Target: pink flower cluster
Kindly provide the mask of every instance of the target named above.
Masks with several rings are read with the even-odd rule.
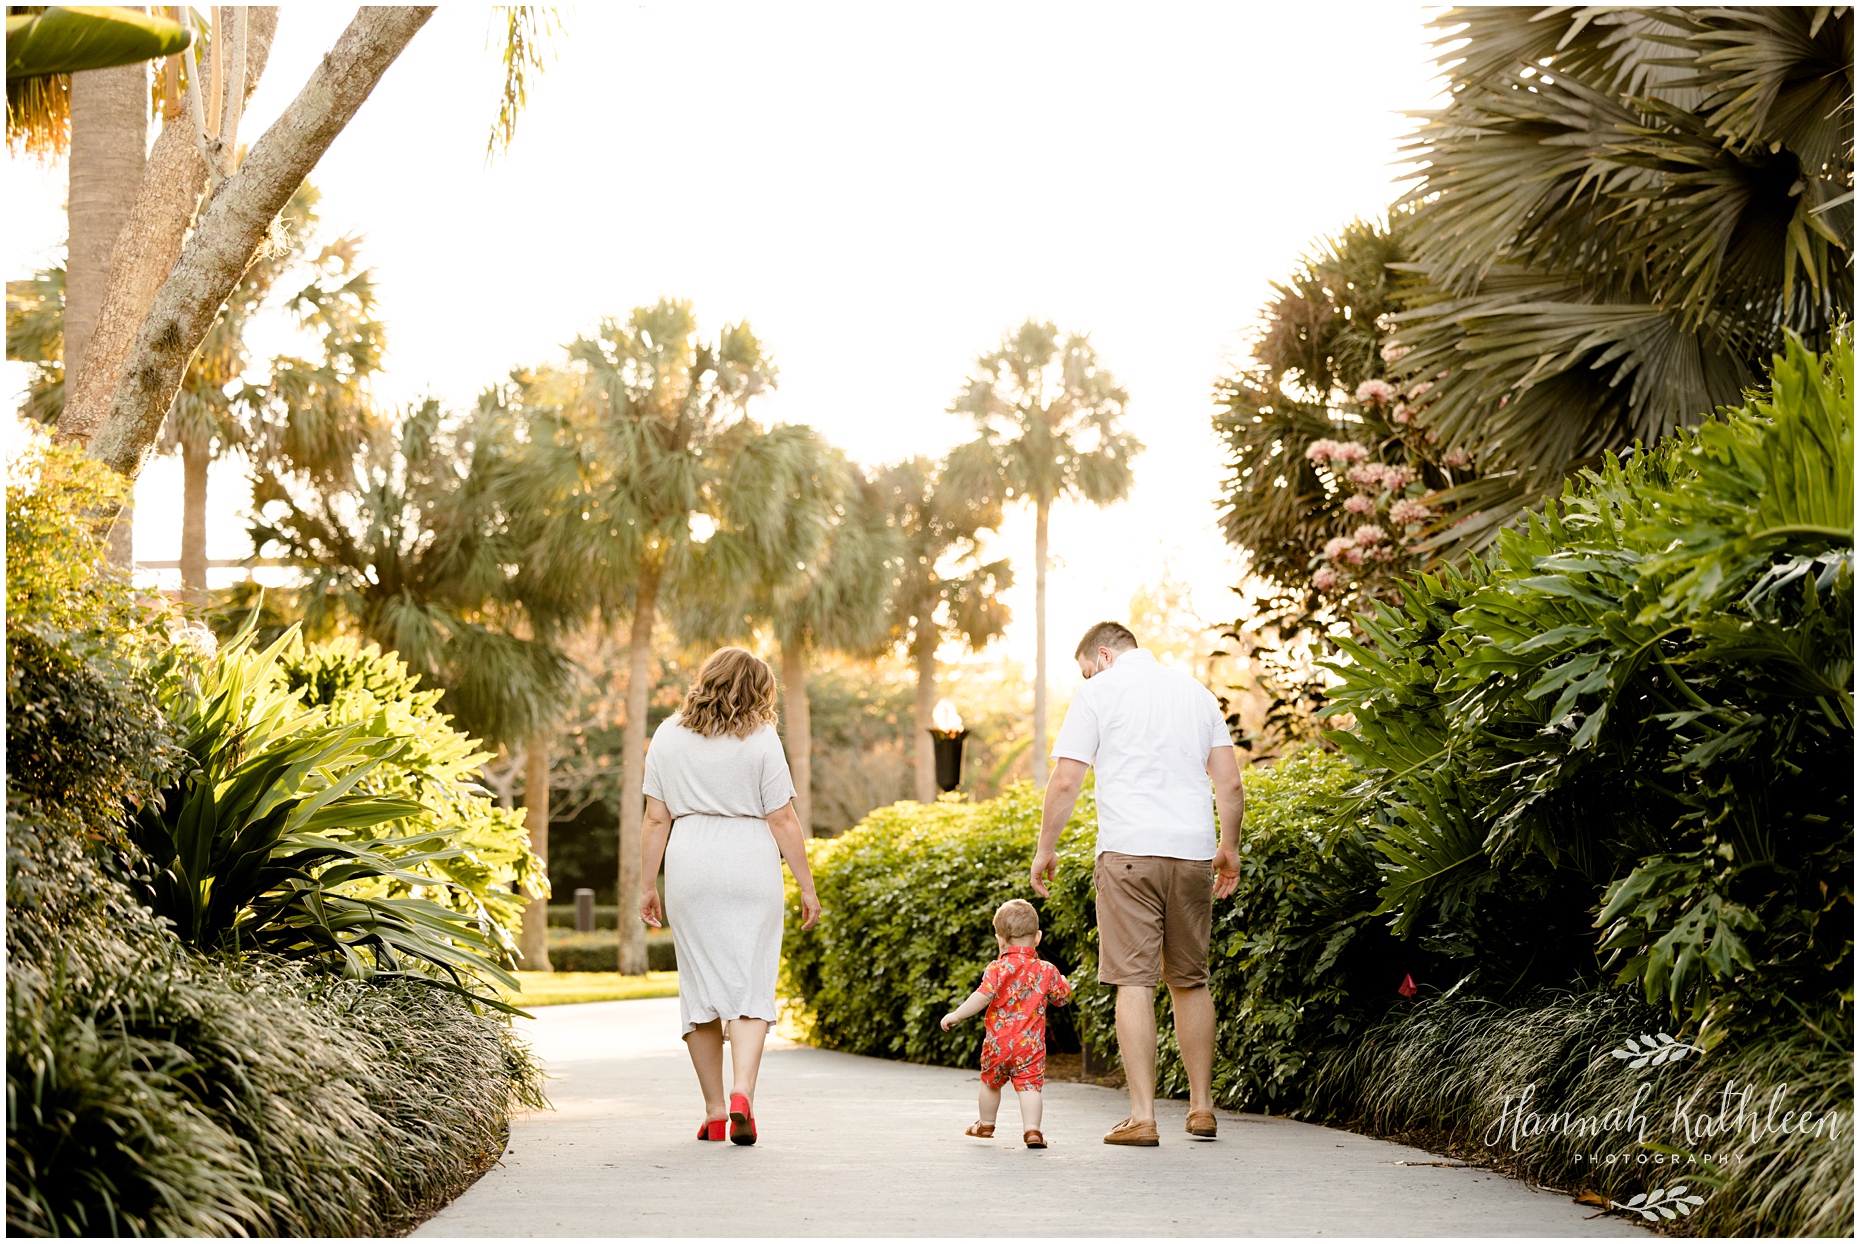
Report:
[[[1355,392],[1355,400],[1361,404],[1377,406],[1392,402],[1397,395],[1396,389],[1386,380],[1372,378],[1361,382]]]
[[[1470,465],[1472,457],[1464,450],[1456,447],[1444,454],[1441,460],[1443,466],[1454,469]]]
[[[1433,516],[1431,509],[1419,500],[1404,498],[1395,502],[1390,508],[1389,515],[1391,522],[1399,526],[1407,526],[1425,522]]]
[[[1380,352],[1381,357],[1386,363],[1393,364],[1411,352],[1412,347],[1403,346],[1390,342],[1382,346]]]
[[[1365,494],[1357,493],[1347,497],[1342,506],[1347,512],[1360,515],[1372,513],[1377,509],[1375,499]]]
[[[1363,462],[1368,456],[1368,448],[1360,443],[1327,439],[1321,439],[1311,443],[1306,449],[1306,457],[1314,464],[1321,465],[1328,461],[1343,463]]]
[[[1372,462],[1351,468],[1347,473],[1347,478],[1352,482],[1362,486],[1381,488],[1395,493],[1403,489],[1414,476],[1407,467]]]
[[[1331,561],[1342,561],[1352,565],[1361,565],[1364,559],[1363,549],[1351,537],[1345,536],[1332,537],[1326,544],[1322,553],[1325,559]]]

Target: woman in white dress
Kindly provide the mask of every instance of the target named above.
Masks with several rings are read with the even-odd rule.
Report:
[[[775,992],[783,929],[784,886],[780,866],[785,858],[800,891],[805,928],[813,928],[821,913],[805,851],[805,834],[793,806],[794,787],[776,730],[775,681],[767,664],[742,648],[726,647],[708,657],[680,707],[655,733],[646,757],[641,919],[661,928],[669,911],[677,959],[683,1035],[703,1093],[707,1113],[697,1137],[718,1142],[728,1138],[738,1144],[755,1144],[754,1095],[767,1029],[777,1019]],[[727,1106],[722,1085],[723,1024],[729,1023],[734,1081]],[[663,861],[667,893],[662,907],[656,882]]]

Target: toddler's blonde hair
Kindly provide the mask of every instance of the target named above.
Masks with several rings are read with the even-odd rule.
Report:
[[[993,919],[993,926],[998,935],[1009,940],[1030,936],[1040,931],[1039,915],[1033,905],[1025,900],[1016,898],[1003,903],[997,910]]]

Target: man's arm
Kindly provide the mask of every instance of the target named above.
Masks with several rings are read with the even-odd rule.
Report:
[[[1048,779],[1043,805],[1042,827],[1031,869],[1032,887],[1039,896],[1048,897],[1048,883],[1056,874],[1056,847],[1074,808],[1089,766],[1081,761],[1069,758],[1060,758]]]
[[[1226,898],[1235,890],[1238,880],[1238,838],[1244,815],[1244,786],[1233,746],[1225,742],[1211,749],[1206,769],[1213,782],[1220,830],[1219,844],[1213,861],[1216,872],[1215,897]]]

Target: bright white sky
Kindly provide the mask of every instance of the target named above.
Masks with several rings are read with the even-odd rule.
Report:
[[[442,5],[313,174],[327,229],[365,234],[364,260],[376,269],[391,348],[378,392],[393,403],[430,393],[461,406],[516,366],[549,360],[578,332],[664,294],[692,298],[706,327],[747,317],[776,357],[782,383],[759,417],[810,423],[864,462],[943,452],[970,434],[947,410],[973,358],[1030,315],[1090,333],[1103,361],[1131,393],[1130,426],[1146,444],[1130,500],[1113,508],[1057,507],[1049,595],[1052,649],[1062,657],[1089,622],[1124,615],[1131,593],[1173,565],[1206,619],[1232,616],[1236,563],[1214,526],[1221,453],[1209,425],[1211,382],[1239,354],[1261,303],[1314,237],[1381,210],[1394,195],[1406,112],[1439,105],[1421,6],[1401,4],[1216,4],[946,3],[933,6],[659,2],[583,6],[572,11],[508,154],[487,165],[483,152],[501,81],[485,6]],[[8,159],[3,257],[9,279],[61,257],[65,170]],[[286,105],[354,12],[346,6],[286,4],[270,65],[241,129],[249,141]],[[142,560],[179,557],[179,462],[160,460],[139,485],[135,551]],[[1019,572],[1008,652],[1032,661],[1032,515],[1017,512],[996,542]],[[212,478],[210,557],[248,554],[239,466],[226,463]],[[23,387],[22,368],[7,364],[7,392]],[[1070,662],[1054,662],[1056,687],[1070,683]]]

